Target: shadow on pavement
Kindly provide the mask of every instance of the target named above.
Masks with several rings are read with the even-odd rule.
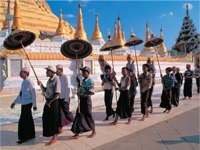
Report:
[[[171,140],[157,141],[158,143],[162,144],[173,145],[175,144],[186,143],[184,142],[189,143],[200,144],[200,135],[194,135],[192,136],[186,136],[180,137],[180,140]]]

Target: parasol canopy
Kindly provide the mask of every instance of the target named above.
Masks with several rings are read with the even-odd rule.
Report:
[[[109,51],[117,49],[123,47],[121,45],[116,42],[117,41],[111,40],[109,39],[102,47],[100,50],[101,51]]]
[[[151,36],[150,40],[147,41],[144,46],[147,47],[153,47],[158,45],[162,43],[163,41],[163,39],[157,37],[153,34],[151,34]]]
[[[117,42],[113,40],[111,40],[111,36],[109,31],[108,36],[108,41],[101,47],[100,51],[109,51],[117,49],[122,47],[122,45],[121,45]]]
[[[129,40],[125,43],[125,46],[135,46],[140,44],[143,43],[143,40],[137,37],[136,36],[135,34],[131,34],[131,36]]]
[[[29,31],[23,30],[19,30],[17,29],[15,30],[5,39],[3,44],[6,49],[15,50],[22,48],[23,48],[22,45],[22,43],[24,47],[26,47],[33,43],[36,38],[36,35],[33,33]]]
[[[77,39],[69,40],[67,41],[62,44],[61,48],[61,52],[64,56],[72,59],[76,59],[76,54],[78,58],[79,59],[84,58],[90,55],[92,51],[92,47],[90,43],[84,40],[83,40],[76,38]]]

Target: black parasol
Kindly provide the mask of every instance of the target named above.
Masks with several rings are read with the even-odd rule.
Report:
[[[140,44],[143,43],[143,40],[137,37],[136,36],[133,32],[133,30],[129,40],[125,43],[125,46],[134,46],[136,61],[136,62],[138,74],[139,75],[138,61],[137,60],[136,50],[135,46]]]
[[[22,45],[22,43],[24,47],[26,47],[31,44],[33,43],[36,38],[36,35],[33,33],[29,31],[21,30],[15,29],[17,30],[15,30],[5,39],[3,44],[6,49],[12,50],[16,50],[22,48],[23,48]]]
[[[69,40],[67,41],[62,44],[61,48],[61,52],[64,56],[72,59],[76,59],[76,54],[78,58],[79,59],[84,58],[91,54],[92,50],[92,47],[90,43],[84,40],[83,40],[76,38],[77,39]]]
[[[113,40],[111,40],[111,36],[109,31],[108,33],[108,41],[101,47],[100,51],[111,51],[112,63],[113,71],[114,69],[114,65],[112,51],[122,47],[122,45],[121,45],[117,42]]]
[[[158,64],[160,72],[160,76],[162,77],[161,69],[158,57],[158,53],[155,46],[156,46],[162,43],[163,41],[163,39],[157,37],[153,34],[151,34],[151,36],[150,40],[147,41],[144,46],[147,47],[154,47],[156,54]]]
[[[36,35],[33,33],[29,31],[21,30],[15,29],[17,30],[12,31],[12,33],[5,39],[3,44],[6,49],[15,50],[20,49],[22,48],[28,60],[30,65],[37,80],[39,80],[33,67],[30,61],[29,57],[24,48],[24,47],[28,46],[33,43],[36,38]]]

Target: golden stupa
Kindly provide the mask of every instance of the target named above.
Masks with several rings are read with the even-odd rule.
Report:
[[[78,14],[78,22],[75,33],[74,34],[74,38],[77,38],[88,41],[87,39],[87,35],[84,29],[83,20],[82,11],[82,7],[80,3],[78,6],[78,11],[79,9]]]
[[[114,33],[113,40],[117,41],[117,25],[115,21],[114,26]]]
[[[98,21],[98,14],[94,15],[96,16],[95,24],[95,28],[93,33],[92,34],[91,41],[94,40],[103,40],[101,30],[100,32]]]
[[[17,20],[21,20],[21,26],[17,21],[17,25],[24,29],[35,33],[37,38],[39,37],[40,33],[40,31],[55,32],[57,28],[59,22],[59,18],[52,12],[49,6],[45,0],[19,0],[15,1],[10,1],[10,12],[12,16],[14,13],[14,3],[17,3],[17,7],[15,8],[16,14],[15,16],[17,17],[19,13],[21,18],[16,18],[14,19]],[[2,0],[1,2],[0,0],[0,10],[1,8],[0,15],[0,28],[4,30],[6,26],[5,21],[6,20],[5,16],[7,12],[7,7],[8,3],[6,0]],[[63,20],[63,28],[65,29],[66,33],[70,38],[74,38],[75,29],[67,22]],[[16,23],[12,21],[10,23],[14,28]]]
[[[163,57],[164,57],[168,55],[168,52],[164,43],[164,40],[158,47],[158,54]],[[163,39],[162,27],[160,30],[160,38]]]
[[[121,32],[121,28],[120,17],[118,17],[118,21],[117,32],[117,37],[116,42],[117,42],[124,47],[125,42],[124,42]]]
[[[140,54],[142,56],[152,55],[156,52],[155,51],[153,47],[147,47],[143,46],[143,48]],[[147,43],[145,42],[149,41],[150,37],[150,33],[148,23],[147,21],[146,26],[146,38],[144,43]]]

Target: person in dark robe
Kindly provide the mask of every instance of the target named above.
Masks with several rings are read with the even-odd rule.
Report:
[[[178,72],[181,70],[178,68],[175,67],[177,66],[173,66],[172,68],[172,72],[171,74],[173,78],[174,82],[174,87],[172,89],[172,105],[176,106],[177,108],[179,104],[180,89],[182,84],[183,78],[183,77],[182,73]]]
[[[36,95],[35,86],[33,80],[29,78],[30,68],[26,67],[23,67],[20,72],[20,76],[23,80],[19,94],[12,104],[11,104],[10,108],[13,109],[17,103],[20,104],[21,104],[21,113],[18,125],[18,139],[20,139],[16,142],[19,144],[21,144],[31,139],[35,138],[35,130],[34,121],[32,116],[32,112],[31,109],[33,105],[33,110],[35,111],[37,110],[36,101]]]
[[[122,74],[124,76],[122,76],[119,84],[116,78],[114,78],[115,82],[117,82],[117,83],[119,87],[120,94],[117,104],[116,112],[116,116],[114,121],[109,124],[113,125],[116,125],[118,121],[118,118],[124,119],[128,118],[128,122],[126,122],[126,124],[130,124],[131,122],[131,118],[132,108],[130,104],[130,94],[129,92],[131,79],[130,78],[128,75],[128,68],[124,67],[122,69]]]
[[[195,71],[194,77],[196,78],[197,92],[198,96],[200,93],[200,66],[197,66],[196,70]]]
[[[111,68],[108,64],[106,67],[105,65],[105,71],[106,73],[102,81],[102,85],[104,89],[104,100],[106,108],[106,118],[102,121],[107,121],[109,120],[109,116],[111,116],[115,117],[115,112],[112,107],[113,96],[114,88],[115,85],[113,81],[113,77],[111,75]]]
[[[92,138],[96,135],[95,124],[92,114],[92,106],[91,95],[93,95],[95,94],[94,87],[94,82],[90,77],[90,68],[86,66],[85,67],[80,69],[82,72],[83,79],[81,84],[79,79],[77,78],[78,86],[78,88],[79,86],[77,95],[80,97],[80,112],[78,112],[78,108],[76,114],[71,130],[74,134],[74,135],[69,138],[73,139],[77,139],[79,138],[79,134],[84,132],[91,131],[93,132],[88,136],[86,137],[91,138]],[[79,126],[78,121],[76,121],[80,119],[78,113],[81,113],[83,116],[84,120],[85,121],[81,123],[83,126],[83,128],[87,126],[88,129],[88,127],[90,128],[86,131],[80,131],[82,130],[78,127],[82,128],[82,126]]]
[[[161,101],[160,106],[161,108],[165,108],[164,112],[162,113],[169,113],[171,111],[172,107],[171,108],[172,93],[172,89],[174,86],[174,81],[173,77],[170,74],[170,73],[172,70],[172,68],[170,67],[168,67],[164,70],[166,71],[166,75],[163,76],[163,78],[161,74],[162,79],[163,89],[161,97]]]
[[[60,122],[59,127],[60,125],[59,132],[60,133],[64,132],[63,131],[62,127],[69,124],[74,121],[74,117],[72,113],[71,111],[70,113],[70,107],[69,109],[70,101],[71,92],[70,85],[70,80],[69,80],[67,75],[63,73],[63,65],[59,64],[57,65],[56,66],[56,75],[59,76],[60,81],[61,85],[61,92],[59,98],[59,107],[60,116],[59,118]]]
[[[185,97],[181,99],[185,100],[187,96],[188,98],[189,96],[189,100],[192,96],[192,89],[193,81],[192,83],[194,75],[194,71],[191,70],[191,68],[190,64],[187,64],[186,67],[187,70],[184,72],[184,77],[185,79],[183,92],[184,96]]]
[[[143,114],[142,119],[142,121],[144,121],[146,117],[147,118],[149,117],[148,110],[148,105],[149,91],[152,86],[152,74],[148,72],[149,68],[150,67],[146,64],[143,64],[142,67],[143,72],[140,76],[139,74],[139,84],[140,88],[141,100],[141,113]]]
[[[147,66],[148,64],[149,68],[148,70],[150,74],[151,72],[152,76],[152,85],[150,89],[149,90],[148,102],[147,107],[149,108],[150,106],[151,110],[150,108],[149,113],[153,113],[153,109],[152,96],[154,89],[155,82],[156,70],[154,63],[154,62],[149,56],[147,60]]]
[[[132,114],[134,111],[134,107],[135,97],[137,93],[137,89],[136,89],[138,85],[138,83],[135,73],[133,73],[131,69],[128,68],[128,74],[131,80],[129,92],[130,92],[130,103],[132,110],[131,109]]]
[[[45,97],[46,102],[44,106],[42,118],[43,126],[43,136],[46,137],[51,137],[52,135],[52,139],[49,142],[44,145],[49,146],[53,144],[57,141],[57,136],[59,132],[59,103],[58,99],[61,92],[61,86],[59,78],[55,75],[56,71],[56,69],[54,66],[50,65],[46,68],[46,74],[49,79],[46,84],[46,87],[44,87],[41,81],[38,81],[38,85],[41,87]]]

